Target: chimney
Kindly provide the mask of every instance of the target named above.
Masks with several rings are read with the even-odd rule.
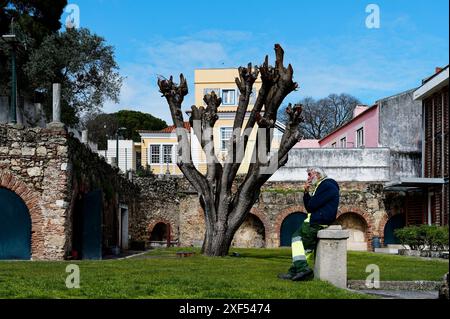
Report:
[[[436,74],[442,71],[444,69],[440,67],[436,67],[435,70],[435,74]]]
[[[354,110],[353,117],[354,118],[358,116],[369,108],[367,105],[357,105]]]

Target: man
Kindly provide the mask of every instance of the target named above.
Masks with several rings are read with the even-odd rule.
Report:
[[[314,255],[317,243],[317,232],[327,227],[335,221],[339,203],[339,187],[336,181],[327,177],[322,168],[312,168],[307,170],[308,176],[307,182],[304,186],[304,194],[303,199],[308,215],[298,231],[295,232],[292,237],[292,252],[293,262],[287,274],[280,274],[278,277],[282,279],[289,279],[295,281],[302,281],[314,278],[314,271],[307,265]]]

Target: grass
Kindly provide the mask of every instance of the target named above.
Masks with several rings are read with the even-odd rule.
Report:
[[[222,298],[228,299],[251,298],[274,299],[341,298],[369,298],[364,295],[356,294],[335,287],[327,283],[316,280],[308,282],[297,282],[283,281],[276,278],[277,273],[286,271],[290,263],[290,249],[233,249],[229,252],[239,252],[240,257],[211,258],[200,255],[196,249],[172,248],[152,250],[142,258],[102,261],[83,261],[71,262],[80,266],[81,280],[81,289],[67,289],[65,285],[66,274],[65,269],[69,262],[0,262],[0,298],[155,298],[168,299]],[[349,279],[366,279],[365,267],[369,264],[376,264],[380,266],[382,280],[439,280],[448,269],[448,262],[424,260],[410,257],[390,256],[350,252],[349,257]],[[181,250],[193,250],[197,254],[193,257],[179,259],[175,257],[175,252]]]
[[[428,259],[404,256],[370,253],[368,252],[349,252],[348,263],[348,279],[365,279],[369,273],[364,272],[367,265],[374,264],[378,266],[380,270],[380,281],[417,281],[422,280],[441,281],[443,277],[449,270],[449,264],[448,260],[436,259]]]

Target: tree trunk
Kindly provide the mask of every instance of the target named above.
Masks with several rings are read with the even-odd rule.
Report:
[[[229,249],[231,245],[234,235],[229,232],[221,230],[216,230],[214,236],[210,236],[210,238],[206,238],[207,236],[205,233],[205,237],[206,241],[210,244],[205,246],[202,252],[204,255],[209,256],[223,257],[228,255]]]

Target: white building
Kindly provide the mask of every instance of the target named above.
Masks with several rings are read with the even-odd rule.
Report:
[[[140,143],[136,143],[132,140],[118,140],[118,153],[119,157],[118,166],[122,172],[126,172],[132,170],[136,170],[136,154],[140,149]],[[106,158],[107,162],[111,165],[115,165],[116,161],[117,153],[117,140],[108,140],[107,145],[107,150],[99,150],[98,154],[104,158],[106,154]]]

